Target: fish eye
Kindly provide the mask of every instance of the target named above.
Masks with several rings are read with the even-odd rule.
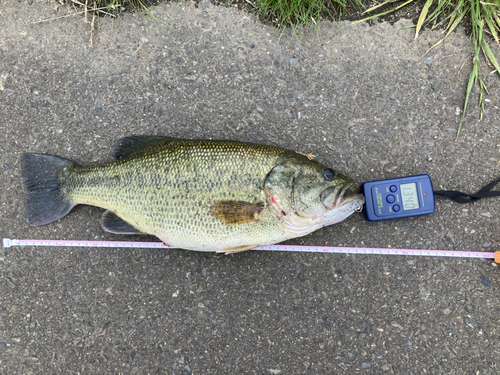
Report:
[[[324,178],[329,181],[332,181],[336,176],[336,172],[330,169],[327,169],[323,171]]]

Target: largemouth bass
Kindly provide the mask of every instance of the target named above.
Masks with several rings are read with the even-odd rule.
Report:
[[[51,155],[26,153],[23,157],[22,165],[24,183],[28,191],[26,206],[27,220],[33,226],[44,225],[63,217],[77,204],[93,205],[106,209],[102,217],[102,226],[107,231],[119,234],[148,234],[157,236],[166,244],[190,250],[233,253],[306,235],[324,226],[340,222],[356,211],[360,211],[364,202],[364,196],[347,192],[354,182],[341,174],[303,154],[276,147],[231,141],[187,140],[153,136],[149,137],[130,137],[120,140],[112,152],[113,162],[90,166],[81,166],[72,161]]]

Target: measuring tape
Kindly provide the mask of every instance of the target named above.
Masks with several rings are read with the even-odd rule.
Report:
[[[398,255],[422,256],[445,257],[451,257],[493,259],[496,263],[500,263],[500,251],[492,252],[480,252],[437,250],[404,249],[382,248],[367,248],[345,247],[298,246],[297,245],[271,245],[253,248],[253,250],[276,251],[328,253],[359,254]],[[3,238],[3,248],[9,248],[13,246],[39,246],[62,247],[89,247],[112,248],[152,248],[169,249],[176,248],[160,242],[138,242],[116,241],[93,241],[71,240],[45,240],[23,239],[13,239]]]

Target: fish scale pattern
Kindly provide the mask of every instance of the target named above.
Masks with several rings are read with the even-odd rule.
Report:
[[[100,207],[110,210],[142,232],[155,235],[168,244],[191,250],[212,251],[278,242],[290,237],[273,214],[265,208],[259,220],[242,224],[226,224],[211,213],[213,202],[226,201],[240,201],[258,204],[266,204],[262,189],[266,176],[283,158],[292,157],[306,160],[303,156],[283,149],[262,145],[252,145],[238,142],[177,140],[153,145],[137,151],[126,158],[105,164],[85,167],[75,165],[63,178],[61,189],[73,204],[86,204]]]

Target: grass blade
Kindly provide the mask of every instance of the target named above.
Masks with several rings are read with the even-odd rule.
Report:
[[[419,18],[417,22],[416,28],[415,39],[417,38],[420,30],[425,20],[429,9],[433,2],[433,0],[427,0],[420,14]]]
[[[388,0],[384,2],[366,10],[362,13],[362,14],[371,12],[376,9],[385,5],[399,1],[400,0]]]
[[[395,8],[382,13],[377,14],[354,22],[352,23],[355,24],[366,21],[373,18],[379,17],[379,16],[387,14],[399,9],[414,1],[415,0],[409,0]]]
[[[484,14],[483,18],[488,27],[491,34],[497,43],[500,43],[499,38],[497,33],[493,17],[494,9],[493,11],[489,5],[483,5],[482,9],[483,7]]]
[[[481,47],[485,56],[500,75],[500,66],[497,61],[490,48],[486,41],[485,42],[484,37],[481,41]]]
[[[464,5],[464,0],[460,0],[457,4],[454,11],[450,14],[450,20],[447,27],[446,26],[445,31],[450,29],[451,26],[454,22],[457,13],[466,13],[466,8]]]
[[[466,96],[464,105],[460,122],[456,138],[458,138],[462,127],[465,114],[467,107],[469,97],[473,86],[477,79],[478,69],[476,62],[474,62],[472,70],[469,76],[468,84],[466,92]]]
[[[440,1],[438,0],[437,6],[436,7],[432,13],[428,16],[428,22],[431,22],[436,18],[443,13],[446,8],[450,5],[451,0],[442,0]]]
[[[496,22],[497,28],[500,28],[500,18],[498,16],[496,11],[493,11],[493,18],[494,18]]]
[[[479,105],[481,109],[480,114],[480,120],[482,120],[484,108],[483,91],[487,93],[485,94],[489,94],[489,93],[486,86],[481,78],[479,78],[480,85],[481,89],[481,92],[479,100]]]
[[[473,66],[471,72],[469,76],[468,84],[466,92],[466,96],[461,118],[456,138],[458,138],[462,127],[465,114],[467,107],[468,101],[472,90],[472,86],[476,83],[479,76],[479,68],[478,64],[479,60],[479,55],[480,47],[482,39],[482,25],[480,17],[479,8],[479,1],[475,0],[476,2],[475,4],[471,3],[470,11],[471,15],[471,20],[473,36],[474,47],[474,51]]]
[[[458,8],[453,12],[460,12],[458,16],[454,20],[452,25],[448,27],[448,30],[445,36],[426,51],[426,54],[432,49],[442,43],[458,25],[460,23],[467,12],[465,9],[456,7]],[[456,15],[457,14],[453,15],[456,16]]]

